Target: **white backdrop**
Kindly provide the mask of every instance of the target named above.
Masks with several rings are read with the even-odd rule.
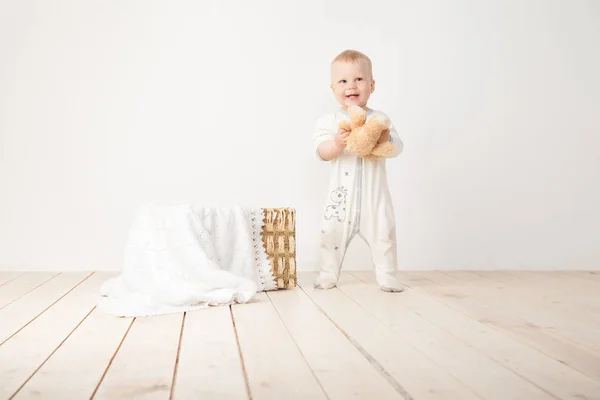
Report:
[[[390,185],[396,208],[400,265],[402,269],[585,269],[600,269],[600,4],[592,0],[428,1],[281,0],[167,1],[60,1],[2,0],[0,8],[0,269],[47,270],[120,270],[123,247],[131,221],[143,202],[295,207],[298,211],[298,268],[315,269],[319,221],[325,198],[327,165],[317,162],[311,140],[316,117],[336,107],[329,88],[329,61],[344,48],[357,48],[372,57],[377,87],[370,105],[389,113],[405,143],[404,154],[388,163]],[[345,269],[372,268],[365,246],[357,240],[351,247]]]

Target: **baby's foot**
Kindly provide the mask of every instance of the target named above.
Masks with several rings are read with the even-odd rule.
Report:
[[[388,292],[403,292],[404,290],[404,288],[402,287],[394,287],[382,286],[379,288],[383,291]]]
[[[315,289],[325,289],[323,290],[334,288],[335,286],[335,284],[330,282],[320,283],[315,282],[313,286],[314,286]]]
[[[404,287],[398,282],[395,272],[379,272],[381,273],[376,272],[376,279],[379,286],[381,290],[388,292],[400,292],[404,291]]]
[[[326,274],[320,273],[316,279],[313,285],[315,289],[330,289],[334,287],[335,287],[337,279],[332,275],[330,274]]]

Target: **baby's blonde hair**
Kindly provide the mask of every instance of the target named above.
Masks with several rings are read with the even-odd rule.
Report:
[[[359,51],[350,49],[342,52],[336,56],[333,60],[331,64],[338,62],[357,62],[361,60],[366,62],[370,72],[372,73],[372,63],[369,57]]]

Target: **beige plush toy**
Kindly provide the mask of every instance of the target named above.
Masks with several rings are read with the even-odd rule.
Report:
[[[382,133],[387,130],[389,133],[390,120],[384,116],[375,116],[366,123],[366,111],[358,106],[352,106],[347,109],[350,117],[350,122],[343,121],[339,124],[339,128],[347,130],[351,132],[347,139],[347,146],[348,150],[363,158],[381,158],[387,156],[394,150],[394,146],[392,142],[377,143]]]

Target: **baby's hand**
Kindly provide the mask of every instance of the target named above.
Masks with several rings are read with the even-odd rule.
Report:
[[[340,128],[334,138],[334,142],[335,146],[341,149],[345,148],[346,146],[347,138],[351,131],[343,128]]]
[[[389,129],[387,129],[382,132],[378,141],[377,144],[388,142],[390,141],[390,133]]]

